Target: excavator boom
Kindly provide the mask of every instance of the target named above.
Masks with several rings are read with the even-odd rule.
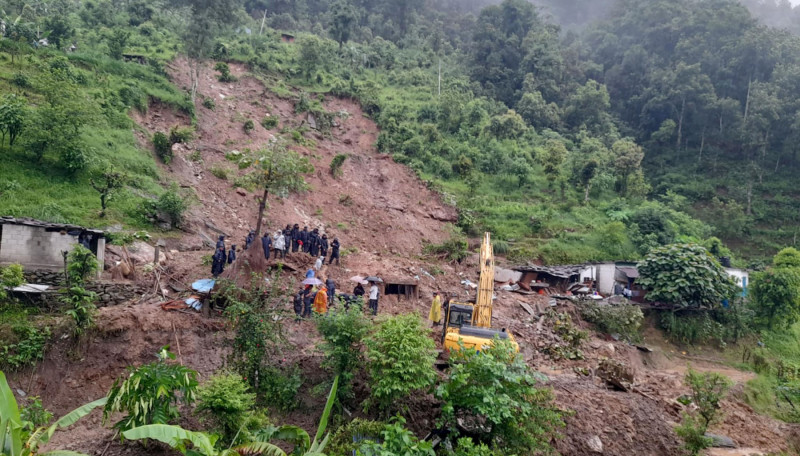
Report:
[[[494,281],[494,263],[493,250],[490,237],[490,233],[486,232],[482,243],[480,257],[480,273],[479,286],[473,316],[472,325],[484,328],[491,328],[492,324],[492,305]]]

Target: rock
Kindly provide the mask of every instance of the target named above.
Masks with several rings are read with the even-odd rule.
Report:
[[[738,446],[736,442],[730,438],[726,436],[718,435],[710,433],[705,433],[705,437],[712,439],[712,447],[725,448],[737,448]]]
[[[237,191],[235,192],[241,196],[247,196],[247,191],[241,188],[238,188],[234,191]]]
[[[633,370],[623,363],[612,359],[602,359],[600,362],[596,371],[597,376],[603,380],[608,384],[622,391],[629,392],[634,383],[634,375]]]
[[[603,453],[603,444],[598,435],[594,435],[587,440],[587,444],[590,450],[596,453]]]
[[[350,145],[352,144],[352,140],[349,138],[345,138],[347,139],[344,139],[343,143],[346,145]]]
[[[628,300],[624,297],[619,295],[615,295],[608,298],[607,301],[610,304],[616,305],[629,304]]]
[[[602,355],[608,357],[612,357],[615,353],[615,349],[614,345],[609,343],[601,346],[600,349]]]

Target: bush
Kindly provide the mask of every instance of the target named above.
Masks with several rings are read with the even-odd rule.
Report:
[[[539,454],[551,451],[550,442],[559,427],[564,425],[559,411],[553,402],[554,397],[550,389],[538,388],[536,376],[508,340],[496,339],[493,345],[479,352],[464,348],[451,354],[451,367],[447,379],[436,389],[436,396],[443,401],[442,411],[443,421],[453,429],[457,423],[476,423],[470,431],[506,454]]]
[[[173,186],[162,194],[156,202],[155,206],[157,210],[163,212],[169,218],[171,226],[174,227],[180,226],[183,220],[184,213],[188,208],[186,201],[178,194],[176,186]]]
[[[628,341],[636,342],[640,340],[639,329],[644,317],[643,313],[638,305],[599,305],[593,301],[585,300],[580,302],[579,306],[581,318],[595,325],[599,331],[611,334],[618,334]]]
[[[300,404],[297,394],[304,381],[301,371],[298,366],[294,365],[282,369],[278,367],[268,367],[263,370],[263,377],[260,382],[258,392],[264,398],[264,402],[269,405],[285,412],[296,409]]]
[[[443,259],[460,262],[468,256],[468,243],[465,237],[459,236],[453,236],[448,240],[440,244],[426,244],[423,249],[424,254],[437,256]]]
[[[189,126],[184,127],[175,125],[171,128],[169,138],[170,145],[173,145],[177,143],[187,143],[194,138],[194,131],[193,127]]]
[[[702,450],[711,446],[712,440],[704,436],[708,427],[719,419],[719,403],[726,395],[732,384],[728,378],[716,372],[699,373],[690,367],[685,378],[687,384],[692,390],[691,397],[692,401],[697,408],[693,415],[684,412],[682,424],[675,428],[676,433],[684,440],[686,449],[693,455],[697,455]]]
[[[344,162],[347,158],[347,154],[337,154],[332,160],[330,166],[330,173],[334,178],[338,178],[342,176],[342,172],[341,168]]]
[[[219,72],[218,80],[221,82],[234,82],[238,79],[230,73],[230,68],[228,64],[224,62],[219,62],[214,66],[214,70]]]
[[[160,132],[155,132],[152,139],[154,150],[158,156],[165,164],[169,164],[173,157],[171,146],[169,139],[164,133]]]
[[[265,116],[261,121],[261,126],[268,130],[275,128],[278,124],[278,117],[276,116]]]
[[[128,367],[129,375],[124,380],[116,379],[109,392],[103,415],[104,423],[113,413],[120,412],[128,414],[114,425],[115,429],[122,431],[149,424],[165,424],[179,416],[177,405],[179,401],[187,403],[194,402],[198,384],[196,372],[182,365],[169,363],[167,359],[174,359],[175,355],[168,351],[169,346],[164,346],[158,354],[158,361],[136,368]]]
[[[239,374],[223,372],[215,375],[208,379],[197,391],[198,403],[197,410],[207,419],[212,422],[214,431],[220,433],[225,442],[234,444],[234,436],[243,429],[249,418],[250,410],[255,408],[255,394],[248,392],[249,386]]]
[[[6,289],[17,287],[25,283],[23,267],[19,264],[11,264],[3,268],[0,268],[0,301],[4,301],[8,297]]]
[[[561,359],[578,360],[584,359],[584,355],[580,349],[584,340],[588,338],[588,332],[578,329],[572,322],[570,315],[564,312],[558,313],[549,308],[545,315],[548,322],[551,322],[554,333],[559,336],[563,343],[556,343],[545,347],[543,351],[555,360]]]
[[[379,439],[384,429],[385,424],[381,422],[365,420],[360,418],[356,418],[342,426],[340,426],[332,436],[326,448],[326,454],[334,456],[343,455],[351,455],[361,447],[360,439],[375,440]]]
[[[214,99],[208,97],[203,99],[202,105],[206,108],[210,110],[214,110],[216,106],[215,103]]]
[[[209,170],[210,173],[214,176],[218,178],[223,180],[227,180],[228,176],[229,170],[223,167],[217,166],[212,166]]]
[[[332,370],[340,379],[338,394],[340,399],[350,398],[352,394],[350,383],[354,377],[357,370],[363,366],[363,357],[361,348],[362,340],[366,335],[371,325],[369,321],[357,307],[349,310],[343,309],[331,312],[327,315],[316,317],[317,328],[324,340],[322,349],[325,354],[325,359],[323,366]]]
[[[253,120],[249,119],[245,121],[243,125],[243,129],[246,134],[249,134],[255,128],[255,124]]]
[[[680,425],[675,427],[675,432],[684,442],[684,447],[691,456],[696,456],[703,450],[710,447],[714,443],[712,439],[705,436],[705,430],[696,418],[688,413],[683,413],[683,417]]]
[[[47,426],[52,421],[53,415],[52,413],[43,407],[40,397],[36,396],[30,396],[28,399],[28,404],[21,411],[21,418],[23,422],[30,424],[30,432],[37,428]]]
[[[377,331],[366,339],[368,361],[367,366],[370,377],[371,396],[365,403],[365,409],[373,405],[385,412],[392,408],[397,409],[400,403],[413,392],[430,387],[437,376],[433,366],[436,357],[435,346],[426,329],[422,325],[420,316],[416,314],[407,314],[388,318],[383,321]]]
[[[31,87],[31,83],[29,77],[22,73],[15,73],[12,78],[11,82],[18,87],[23,88],[27,88]]]
[[[80,337],[95,326],[95,318],[97,314],[97,308],[95,304],[96,298],[96,294],[79,286],[72,286],[62,298],[62,302],[68,306],[66,314],[72,318],[75,325],[73,332],[75,337]]]
[[[0,370],[17,370],[29,366],[33,366],[38,361],[43,359],[45,347],[50,336],[50,327],[40,328],[35,327],[27,322],[11,326],[12,338],[8,343],[0,347]]]
[[[83,284],[86,279],[96,274],[100,266],[96,257],[91,251],[80,244],[75,244],[73,248],[69,253],[67,259],[67,273],[69,285],[73,286]]]
[[[788,328],[800,319],[800,269],[792,267],[771,268],[766,271],[754,274],[750,290],[752,307],[755,312],[756,322],[760,325],[771,329],[775,327]]]
[[[361,445],[358,454],[378,456],[394,456],[398,455],[409,456],[435,456],[431,443],[427,441],[419,441],[413,433],[404,427],[405,423],[405,419],[398,415],[392,419],[390,424],[386,425],[382,431],[380,437],[381,443],[367,442]]]
[[[725,345],[724,336],[724,330],[723,326],[712,318],[708,312],[692,313],[677,313],[669,311],[665,311],[661,313],[659,320],[660,326],[664,329],[667,334],[669,339],[676,343],[680,343],[688,345],[704,344],[713,341],[718,341],[721,345]]]

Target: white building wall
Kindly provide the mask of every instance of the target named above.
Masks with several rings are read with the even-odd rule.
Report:
[[[725,268],[725,270],[728,274],[730,276],[735,280],[738,286],[743,288],[749,286],[749,273],[744,270],[733,268]]]
[[[615,282],[616,265],[613,263],[607,263],[603,264],[595,265],[598,292],[602,295],[607,296],[612,295],[613,293]]]
[[[77,241],[77,237],[56,231],[47,231],[43,228],[24,225],[16,225],[6,224],[1,227],[2,231],[0,242],[0,264],[19,263],[27,269],[63,269],[63,262],[62,251],[71,251]]]

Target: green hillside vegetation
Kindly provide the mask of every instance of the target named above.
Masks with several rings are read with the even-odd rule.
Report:
[[[19,141],[5,153],[2,212],[85,223],[98,223],[97,194],[88,184],[91,176],[111,163],[131,173],[123,197],[109,205],[108,219],[136,226],[147,225],[138,204],[163,192],[151,153],[137,149],[124,111],[145,108],[156,99],[191,113],[191,102],[165,80],[162,66],[179,52],[216,61],[243,62],[278,95],[295,98],[299,109],[322,109],[311,94],[354,97],[382,129],[376,147],[413,169],[459,208],[459,228],[468,235],[490,229],[515,261],[541,260],[548,263],[640,258],[654,247],[687,240],[715,244],[714,236],[732,246],[742,266],[768,257],[781,247],[795,243],[800,204],[791,182],[799,162],[794,141],[799,133],[796,79],[800,70],[798,37],[758,24],[745,7],[732,0],[622,0],[606,10],[606,20],[590,24],[576,18],[566,32],[549,20],[570,16],[570,9],[546,2],[546,14],[524,0],[509,0],[488,7],[486,1],[320,1],[248,0],[196,5],[189,11],[183,2],[138,1],[128,4],[87,1],[67,10],[14,6],[4,12],[8,24],[14,23],[3,40],[2,85],[27,99],[30,115]],[[48,146],[40,161],[34,152],[36,123],[48,89],[61,83],[76,97],[63,101],[93,108],[71,145]],[[47,50],[34,50],[10,32],[22,27],[40,27],[53,42]],[[124,52],[148,56],[148,67],[119,61]],[[78,52],[63,54],[54,49],[76,42]],[[297,35],[296,43],[280,42],[283,30]]]

